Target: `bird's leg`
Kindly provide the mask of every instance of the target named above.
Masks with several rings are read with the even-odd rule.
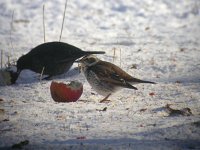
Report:
[[[49,79],[53,76],[50,75],[48,76],[43,78],[42,80],[51,80]]]
[[[105,98],[100,101],[100,103],[110,102],[110,100],[108,100],[108,98],[111,94],[112,93],[108,94]]]

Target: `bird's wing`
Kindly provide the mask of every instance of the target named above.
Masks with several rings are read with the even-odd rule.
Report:
[[[55,63],[65,63],[70,61],[74,61],[78,58],[82,57],[85,53],[80,49],[72,45],[66,43],[60,42],[47,42],[49,43],[44,43],[40,45],[39,45],[31,50],[28,54],[32,57],[39,59],[43,61],[47,60],[47,62],[51,61]]]
[[[74,62],[76,60],[73,58],[66,58],[68,59],[57,60],[55,63],[59,64],[71,62]]]
[[[130,82],[129,84],[127,80],[132,78],[132,76],[131,76],[121,69],[115,65],[108,62],[101,61],[99,62],[94,66],[93,65],[91,69],[99,78],[99,79],[105,82],[112,83],[110,84],[115,84],[117,86],[126,87],[124,88],[129,88],[137,90],[138,89],[130,84]]]
[[[124,79],[127,83],[145,83],[156,84],[155,82],[147,81],[138,79],[133,77],[127,73],[117,66],[111,63],[103,61],[102,60],[100,64],[104,65],[105,66],[109,66],[108,69],[110,68],[110,70],[112,70],[115,76],[119,76],[120,79]]]

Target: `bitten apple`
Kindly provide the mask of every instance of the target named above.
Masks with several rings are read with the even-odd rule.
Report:
[[[83,86],[82,83],[81,83],[77,81],[72,81],[68,84],[60,83],[53,81],[52,82],[50,88],[51,95],[54,101],[59,102],[74,102],[78,100],[82,94],[83,90]]]

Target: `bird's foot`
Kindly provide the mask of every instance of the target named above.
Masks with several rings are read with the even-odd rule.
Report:
[[[112,94],[108,94],[105,98],[100,101],[100,103],[109,103],[111,101],[107,99],[109,98],[108,97]]]
[[[108,103],[112,101],[110,100],[104,100],[104,99],[99,102],[101,103]]]
[[[43,80],[51,80],[52,75],[51,77],[50,75],[48,76],[41,79]]]

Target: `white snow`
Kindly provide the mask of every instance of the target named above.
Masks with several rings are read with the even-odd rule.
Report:
[[[99,103],[102,97],[92,90],[82,74],[79,74],[74,65],[68,73],[54,78],[55,81],[64,82],[69,82],[73,80],[80,80],[84,85],[84,91],[79,101],[72,103],[57,103],[52,100],[49,88],[52,81],[39,81],[39,75],[27,70],[23,71],[15,85],[0,87],[0,109],[0,149],[9,149],[12,145],[25,140],[30,142],[24,147],[26,149],[134,149],[138,150],[145,149],[200,149],[200,130],[199,126],[200,118],[200,23],[200,0],[187,0],[183,1],[177,0],[170,1],[162,0],[117,0],[113,1],[99,0],[94,1],[86,0],[69,0],[65,20],[62,41],[72,44],[84,50],[106,50],[106,55],[99,56],[102,60],[111,61],[135,77],[146,80],[155,81],[156,85],[143,84],[137,85],[138,91],[124,89],[110,97],[111,102],[106,104]],[[57,0],[36,0],[32,1],[20,0],[0,0],[0,50],[4,50],[4,64],[8,55],[11,54],[11,59],[16,60],[23,54],[27,53],[34,47],[43,43],[42,8],[45,3],[46,41],[58,41],[59,39],[65,1]],[[174,109],[190,108],[193,114],[192,116],[169,116],[163,108],[166,104],[171,104]],[[12,31],[10,26],[13,10],[14,16]],[[114,48],[116,53],[116,57],[113,61]],[[131,69],[132,65],[136,65],[137,69]],[[106,107],[107,111],[101,111]],[[151,97],[150,93],[156,94]],[[10,30],[12,34],[10,41]]]

